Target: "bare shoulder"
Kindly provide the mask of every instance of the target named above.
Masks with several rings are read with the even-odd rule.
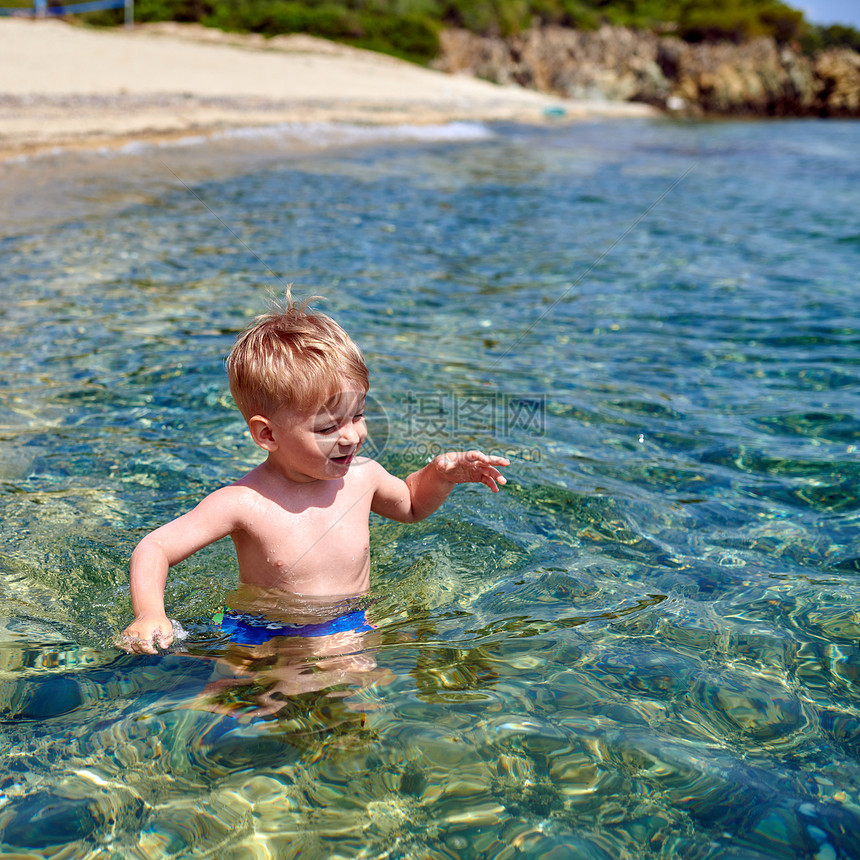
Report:
[[[364,489],[368,489],[375,490],[388,481],[394,479],[392,475],[380,464],[376,461],[366,457],[356,457],[350,470],[350,480],[357,482],[362,484]]]
[[[230,506],[230,505],[241,506],[252,504],[259,498],[261,494],[259,489],[253,485],[244,483],[243,480],[220,488],[207,496],[205,500],[212,500],[219,504]]]
[[[245,482],[244,478],[234,483],[220,488],[207,495],[195,508],[198,513],[208,516],[217,516],[221,519],[229,519],[239,526],[244,518],[243,514],[254,509],[260,503],[261,495],[259,491],[253,484]]]
[[[371,509],[376,513],[391,519],[404,521],[405,511],[411,507],[411,498],[409,488],[404,480],[392,474],[380,464],[373,460],[365,459],[357,472],[363,473],[362,478],[364,482],[363,491],[369,494],[371,501]]]
[[[164,548],[172,565],[203,547],[244,527],[251,518],[247,512],[251,512],[253,491],[236,485],[229,485],[214,491],[206,496],[192,509],[150,533],[144,540],[153,540]]]

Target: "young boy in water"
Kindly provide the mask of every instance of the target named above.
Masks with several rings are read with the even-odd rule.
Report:
[[[268,453],[266,460],[241,479],[208,495],[191,511],[153,531],[140,542],[131,556],[130,583],[134,620],[123,633],[123,648],[138,653],[153,653],[173,640],[172,624],[166,616],[163,596],[169,567],[225,536],[231,536],[237,553],[241,585],[264,591],[327,599],[360,595],[369,589],[369,512],[404,523],[425,519],[443,503],[456,483],[482,482],[495,492],[507,481],[498,470],[510,461],[475,451],[442,454],[402,481],[374,461],[357,455],[368,433],[363,412],[370,377],[361,353],[343,329],[329,317],[293,304],[288,290],[286,301],[258,319],[238,337],[227,360],[230,390],[256,444]]]

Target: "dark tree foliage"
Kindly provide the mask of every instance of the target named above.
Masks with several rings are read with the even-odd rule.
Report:
[[[823,27],[810,26],[804,36],[802,42],[804,50],[809,53],[829,48],[847,48],[860,53],[860,30],[842,25],[831,25]]]
[[[781,42],[793,41],[801,37],[806,25],[803,13],[775,0],[680,0],[676,21],[679,35],[691,42],[725,40],[740,42],[760,36],[770,36]]]
[[[270,36],[285,33],[308,33],[388,53],[418,62],[426,62],[438,54],[440,29],[456,26],[484,35],[508,36],[536,24],[553,24],[581,29],[595,29],[603,23],[675,34],[691,42],[725,40],[740,42],[764,35],[783,43],[801,44],[808,52],[834,46],[860,49],[860,31],[841,25],[818,27],[807,23],[802,12],[778,0],[302,0],[135,0],[136,21],[196,21],[226,30],[261,33]],[[122,11],[94,13],[87,19],[92,23],[111,24],[121,22]]]

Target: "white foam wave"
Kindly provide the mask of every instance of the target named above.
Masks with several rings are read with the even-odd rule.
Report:
[[[427,125],[409,124],[377,126],[330,123],[282,123],[271,125],[233,128],[206,135],[192,135],[174,140],[151,143],[144,141],[134,141],[114,151],[125,154],[138,153],[150,148],[192,147],[206,143],[234,140],[252,141],[257,140],[274,144],[319,148],[327,148],[353,144],[367,144],[391,142],[463,142],[485,140],[493,137],[494,133],[486,124],[478,122],[457,121],[448,123]]]
[[[330,123],[284,123],[262,126],[237,127],[208,134],[195,134],[170,140],[154,141],[134,140],[117,147],[101,146],[89,152],[103,157],[143,155],[157,150],[180,149],[232,141],[258,142],[287,150],[327,149],[350,145],[369,145],[386,143],[431,142],[465,142],[491,139],[496,135],[489,126],[480,122],[454,121],[447,123],[422,125],[410,124],[371,126],[367,125]],[[22,154],[5,159],[5,164],[19,164],[62,155],[69,150],[60,145],[34,155]]]
[[[286,123],[257,127],[242,127],[225,130],[206,137],[196,136],[181,139],[173,144],[192,145],[208,140],[231,139],[259,139],[295,141],[316,146],[336,146],[346,143],[400,141],[458,141],[483,140],[492,137],[493,133],[487,125],[477,122],[456,121],[448,123],[427,125],[409,124],[376,126],[330,123]]]

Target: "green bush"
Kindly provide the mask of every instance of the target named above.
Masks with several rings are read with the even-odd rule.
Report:
[[[806,26],[803,13],[780,2],[775,2],[763,9],[760,14],[761,21],[769,35],[773,36],[777,41],[782,43],[796,40],[801,37]]]
[[[690,42],[724,40],[739,42],[761,36],[770,36],[783,43],[798,38],[802,35],[805,24],[803,13],[775,0],[683,0],[677,13],[678,34]]]
[[[504,36],[512,34],[528,27],[535,18],[541,19],[539,4],[531,0],[447,0],[440,5],[441,20],[447,25],[459,27],[478,34]]]
[[[636,29],[653,29],[677,19],[677,3],[671,3],[666,0],[592,0],[592,4],[599,12],[602,18],[612,25],[630,27]]]
[[[813,27],[804,40],[804,48],[817,50],[829,48],[848,48],[860,53],[860,30],[845,25],[832,25],[824,27]]]
[[[808,52],[835,45],[860,50],[860,33],[852,28],[838,25],[823,28],[810,25],[801,12],[778,0],[303,0],[135,0],[135,21],[198,21],[221,29],[262,33],[269,36],[293,32],[313,34],[425,63],[439,52],[439,31],[444,27],[459,26],[478,34],[508,36],[537,22],[593,30],[604,22],[627,27],[675,32],[689,41],[728,40],[739,42],[758,36],[771,36],[782,42],[799,41]],[[122,9],[86,15],[88,23],[115,24],[122,22]]]
[[[584,30],[593,30],[598,29],[601,23],[601,17],[597,10],[590,4],[581,0],[562,0],[561,5],[563,16],[559,23],[566,26]]]
[[[429,18],[417,15],[383,15],[365,12],[360,18],[363,31],[363,35],[350,41],[356,46],[392,54],[407,59],[419,62],[426,62],[438,55],[440,49],[439,42],[439,25]]]
[[[212,13],[203,19],[204,24],[226,30],[259,33],[270,36],[286,33],[312,33],[326,38],[339,39],[354,38],[363,34],[356,16],[350,9],[331,3],[315,5],[279,0],[256,0],[256,2],[217,2]]]
[[[167,21],[196,22],[212,12],[212,4],[207,0],[134,0],[134,21],[142,23]],[[82,17],[85,23],[94,26],[114,26],[124,21],[124,9],[85,13]]]
[[[135,19],[144,22],[150,22],[170,20],[184,22],[195,22],[211,12],[212,4],[206,0],[134,0]]]
[[[212,13],[203,18],[204,24],[226,30],[259,33],[269,36],[291,33],[306,33],[392,54],[418,62],[427,62],[439,52],[438,25],[430,19],[413,14],[396,15],[365,3],[353,8],[330,2],[311,2],[301,3],[290,0],[257,0],[253,2],[234,0],[216,0]]]

